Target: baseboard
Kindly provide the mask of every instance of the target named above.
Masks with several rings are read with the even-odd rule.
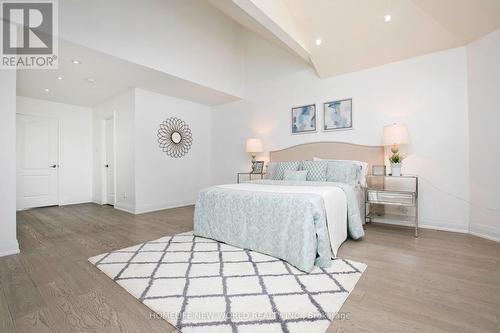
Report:
[[[112,205],[114,204],[109,204],[108,202],[100,200],[93,200],[90,202],[100,205]],[[130,207],[127,205],[123,206],[122,204],[123,207]]]
[[[463,233],[469,233],[469,221],[463,221],[447,219],[439,218],[441,219],[435,218],[425,218],[421,217],[419,220],[419,228],[438,230],[443,231]]]
[[[450,224],[444,223],[440,220],[440,225],[426,223],[423,221],[419,224],[419,228],[436,230],[450,232],[455,232],[460,233],[469,234],[486,239],[498,242],[500,242],[500,229],[488,226],[480,225],[471,225],[469,230],[468,226],[458,226]],[[392,221],[385,221],[383,222],[374,222],[376,223],[394,225],[410,227],[413,227],[413,225],[406,222]]]
[[[185,202],[181,203],[173,203],[175,204],[169,203],[153,205],[149,205],[137,208],[135,209],[136,214],[142,214],[157,211],[168,209],[184,207],[194,205],[194,202]]]
[[[489,227],[491,226],[477,225],[471,225],[470,228],[470,234],[493,241],[500,242],[500,232],[499,228]]]
[[[79,200],[65,202],[61,202],[53,206],[66,206],[71,205],[84,204],[94,202],[96,202],[90,199],[83,199]],[[41,207],[28,207],[20,208],[16,207],[16,211],[22,211],[31,209],[36,208],[43,208],[43,206]]]
[[[75,205],[80,204],[84,204],[94,202],[90,199],[82,199],[84,200],[79,200],[71,201],[60,203],[60,206]]]
[[[17,243],[13,245],[8,247],[4,247],[0,248],[0,257],[17,254],[21,252],[20,251],[17,241],[15,242]]]
[[[445,226],[437,226],[433,225],[423,224],[424,225],[419,225],[419,228],[436,230],[441,231],[454,232],[461,233],[465,233],[465,234],[469,233],[469,230],[465,228],[458,228],[454,226],[453,227]]]
[[[443,221],[439,221],[439,225],[435,224],[429,224],[429,219],[424,221],[419,221],[418,227],[423,229],[427,229],[443,231],[452,232],[465,233],[469,233],[468,227],[464,226],[458,226],[454,224],[443,223]],[[374,223],[393,225],[409,227],[414,227],[414,223],[408,223],[407,221],[387,220],[382,221],[374,221]]]
[[[124,211],[132,214],[136,214],[135,207],[131,205],[120,203],[115,203],[114,208],[118,210]]]

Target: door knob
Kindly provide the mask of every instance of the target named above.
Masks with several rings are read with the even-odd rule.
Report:
[[[108,168],[109,168],[109,164],[106,164],[105,167]]]
[[[55,168],[58,166],[55,164],[53,165],[51,165],[50,168]]]

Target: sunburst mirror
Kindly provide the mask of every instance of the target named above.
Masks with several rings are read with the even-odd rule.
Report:
[[[175,117],[171,117],[162,122],[158,130],[158,140],[160,148],[169,156],[175,158],[179,158],[187,154],[191,147],[193,142],[192,133],[190,127],[182,120]]]

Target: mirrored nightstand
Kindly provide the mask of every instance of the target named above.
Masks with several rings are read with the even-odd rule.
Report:
[[[418,237],[418,176],[412,175],[397,176],[368,176],[367,179],[365,221],[386,223],[397,222],[407,222],[404,224],[414,224],[415,230],[415,237]],[[401,210],[405,213],[401,215]],[[414,213],[409,215],[408,213]]]
[[[244,172],[242,173],[237,173],[237,182],[238,184],[244,182],[246,182],[257,179],[264,179],[264,177],[265,173],[258,173]]]

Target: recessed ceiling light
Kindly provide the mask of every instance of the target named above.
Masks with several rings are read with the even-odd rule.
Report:
[[[93,84],[91,83],[95,83],[95,79],[93,78],[87,78],[86,80],[87,82]]]
[[[392,20],[392,16],[388,14],[384,16],[384,21],[386,22],[390,22]]]
[[[59,80],[63,80],[63,77],[61,76],[57,76],[56,79]]]
[[[75,59],[71,61],[73,64],[81,64],[81,61]]]
[[[45,88],[44,91],[48,93],[49,91],[50,93],[50,89],[49,88]]]
[[[322,39],[318,38],[318,40],[317,38],[315,42],[317,46],[320,46],[322,43]]]

